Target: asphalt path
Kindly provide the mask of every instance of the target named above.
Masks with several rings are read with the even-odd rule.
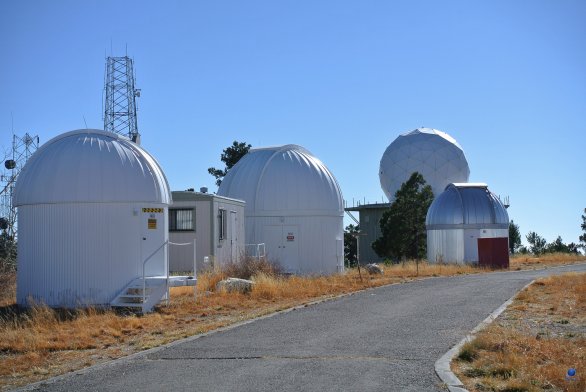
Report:
[[[464,337],[494,310],[532,280],[538,277],[572,271],[586,271],[586,264],[578,265],[534,271],[504,272],[430,279],[372,289],[254,321],[237,327],[186,340],[161,349],[157,349],[29,386],[26,390],[67,391],[321,391],[445,391],[434,371],[434,362]]]

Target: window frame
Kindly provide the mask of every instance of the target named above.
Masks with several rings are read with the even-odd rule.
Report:
[[[195,208],[191,207],[189,208],[169,208],[169,232],[195,232],[196,224],[196,219]],[[177,228],[177,216],[179,211],[187,211],[191,212],[191,228]]]

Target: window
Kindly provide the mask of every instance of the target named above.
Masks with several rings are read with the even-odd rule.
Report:
[[[194,209],[169,209],[169,231],[194,231],[195,229]]]
[[[226,239],[226,229],[227,225],[226,218],[226,210],[224,209],[219,209],[218,217],[219,235],[219,240],[223,240]]]

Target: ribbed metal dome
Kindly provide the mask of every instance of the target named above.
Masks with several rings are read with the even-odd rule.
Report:
[[[217,194],[246,201],[246,216],[312,215],[321,216],[343,216],[343,197],[339,186],[333,175],[321,161],[304,148],[297,145],[290,144],[282,146],[252,149],[231,169],[223,180]]]
[[[429,208],[426,219],[426,226],[428,230],[442,229],[447,228],[468,228],[478,226],[485,228],[508,228],[509,220],[508,214],[505,208],[500,201],[488,188],[486,184],[464,183],[452,183],[446,187],[445,191],[437,197]]]
[[[152,202],[168,204],[172,201],[167,180],[160,166],[152,156],[139,146],[124,137],[108,132],[98,130],[84,129],[65,133],[52,139],[39,148],[27,162],[18,178],[15,190],[14,201],[15,205],[70,203],[83,202]]]

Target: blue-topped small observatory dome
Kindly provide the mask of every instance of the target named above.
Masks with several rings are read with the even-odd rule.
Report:
[[[437,197],[429,208],[426,219],[428,261],[433,262],[449,262],[482,264],[503,266],[505,254],[508,267],[508,238],[509,218],[506,209],[498,198],[488,188],[487,184],[477,183],[452,183],[446,187],[445,191]],[[493,261],[484,263],[484,259]],[[489,257],[489,253],[494,255]]]

